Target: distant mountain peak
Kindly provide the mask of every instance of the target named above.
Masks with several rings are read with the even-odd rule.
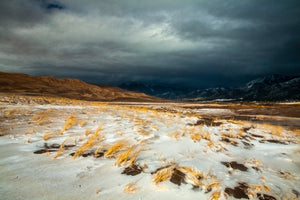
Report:
[[[254,86],[258,86],[259,87],[264,84],[265,85],[270,85],[277,84],[288,81],[292,79],[299,77],[297,76],[292,76],[276,74],[271,74],[273,75],[269,75],[255,79],[247,83],[245,88],[250,89],[254,87]]]
[[[229,100],[227,99],[234,100],[266,101],[275,101],[296,100],[300,100],[300,76],[293,76],[276,74],[272,74],[266,76],[255,79],[239,87],[233,88],[217,87],[213,88],[201,89],[195,89],[195,90],[173,87],[162,85],[149,84],[145,84],[137,82],[130,82],[122,85],[119,87],[129,90],[141,92],[151,95],[169,99],[175,99],[192,101],[196,101],[200,100],[202,101],[217,100]]]

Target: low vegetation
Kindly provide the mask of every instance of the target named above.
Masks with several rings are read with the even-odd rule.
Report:
[[[60,132],[60,134],[62,134],[67,130],[69,129],[77,123],[78,121],[77,117],[76,117],[72,114],[71,114],[66,122]]]
[[[60,105],[63,109],[52,106],[30,108],[25,106],[0,107],[2,123],[0,127],[0,135],[5,135],[9,138],[19,138],[37,148],[35,154],[49,155],[54,159],[63,159],[69,156],[75,158],[74,163],[81,162],[86,157],[90,157],[89,163],[101,163],[101,169],[109,171],[108,163],[119,169],[122,183],[115,188],[122,187],[121,193],[132,194],[141,192],[147,181],[154,186],[154,190],[173,190],[190,188],[194,192],[198,192],[212,200],[235,198],[239,195],[243,198],[255,199],[279,199],[275,187],[281,188],[286,194],[282,198],[294,199],[298,198],[291,185],[296,184],[297,175],[293,172],[286,169],[279,170],[268,163],[264,154],[257,154],[258,149],[272,149],[263,153],[272,155],[279,152],[273,147],[278,147],[282,150],[276,159],[292,168],[292,158],[300,152],[295,150],[292,155],[290,149],[299,144],[299,129],[276,124],[242,120],[212,116],[207,116],[182,107],[182,105],[121,105],[112,103],[92,102],[74,102],[48,98],[48,101]],[[246,184],[245,177],[251,177],[251,182]],[[95,193],[99,196],[103,194],[102,189]],[[36,97],[36,102],[40,101],[40,97]],[[88,167],[92,174],[94,169]],[[22,134],[16,134],[20,129]],[[253,108],[248,105],[245,109]],[[73,105],[82,105],[77,108]],[[280,183],[274,183],[274,179]],[[288,182],[287,186],[282,185]]]

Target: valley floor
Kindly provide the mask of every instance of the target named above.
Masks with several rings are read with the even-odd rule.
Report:
[[[65,99],[19,96],[0,94],[0,199],[45,199],[49,200],[60,199],[125,199],[212,199],[283,199],[288,200],[300,198],[300,130],[299,103],[266,104],[200,103],[108,103],[76,101]]]

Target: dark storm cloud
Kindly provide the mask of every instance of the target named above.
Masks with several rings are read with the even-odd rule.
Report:
[[[92,82],[99,82],[113,84],[124,81],[133,80],[154,81],[164,83],[193,85],[201,87],[238,84],[254,77],[275,73],[294,74],[299,74],[300,14],[300,3],[296,1],[260,1],[250,0],[236,1],[230,0],[226,1],[216,0],[202,1],[162,0],[146,1],[130,0],[124,1],[110,0],[92,1],[70,0],[53,1],[49,0],[12,0],[10,1],[0,1],[0,68],[4,71],[18,71],[38,75],[54,75],[60,77],[72,77],[79,78]]]
[[[40,10],[39,5],[36,4],[26,0],[22,1],[15,0],[7,1],[3,0],[5,1],[0,1],[0,22],[1,28],[14,27],[18,27],[18,26],[22,27],[26,26],[28,27],[33,25],[44,20],[44,16],[42,11]]]

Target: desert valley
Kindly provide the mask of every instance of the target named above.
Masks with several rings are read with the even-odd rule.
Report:
[[[154,0],[150,1],[132,0],[0,0],[0,200],[214,200],[300,200],[300,14],[300,1],[212,0]]]
[[[71,79],[60,79],[40,77],[31,77],[27,75],[1,73],[0,120],[0,199],[153,199],[240,199],[295,200],[300,198],[300,102],[176,102],[118,89],[91,85]]]

